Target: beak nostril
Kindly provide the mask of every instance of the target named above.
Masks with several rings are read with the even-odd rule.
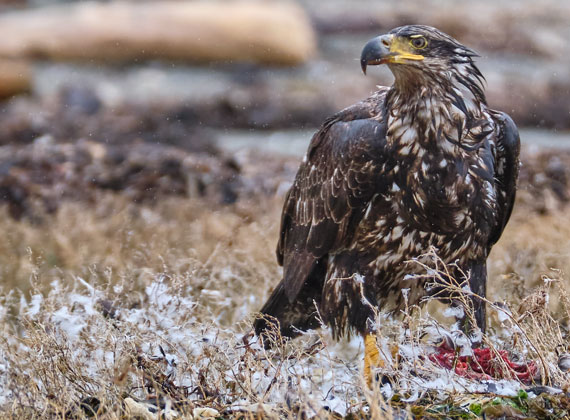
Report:
[[[392,37],[389,35],[384,35],[380,37],[381,44],[385,47],[388,48],[390,48]]]

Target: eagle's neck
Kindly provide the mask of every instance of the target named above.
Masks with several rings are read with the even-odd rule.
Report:
[[[437,147],[443,151],[450,151],[460,145],[478,140],[489,119],[480,73],[476,67],[467,63],[458,63],[451,70],[428,73],[416,71],[412,74],[398,73],[396,79],[386,98],[387,138],[389,143],[401,146],[404,150]]]

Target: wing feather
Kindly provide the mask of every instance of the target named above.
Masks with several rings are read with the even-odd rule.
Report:
[[[499,131],[496,145],[495,170],[495,178],[498,184],[498,189],[500,193],[498,200],[499,207],[498,222],[491,236],[489,243],[489,247],[495,244],[499,239],[510,217],[514,203],[516,194],[516,185],[518,177],[519,167],[520,140],[518,130],[510,116],[505,113],[497,111],[493,111],[493,116],[499,127]]]
[[[343,111],[327,121],[313,137],[305,160],[300,167],[293,185],[287,195],[283,210],[277,254],[278,260],[284,267],[284,287],[289,301],[293,301],[317,264],[328,254],[348,246],[365,208],[372,197],[382,187],[381,172],[385,158],[386,136],[382,113],[385,92],[381,91],[371,98]]]

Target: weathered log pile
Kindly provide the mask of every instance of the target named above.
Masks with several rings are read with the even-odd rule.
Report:
[[[31,90],[32,80],[31,68],[28,62],[20,60],[4,59],[0,59],[0,99],[7,98],[18,94],[27,92]]]
[[[138,2],[121,1],[105,2],[92,1],[47,5],[35,8],[1,9],[0,20],[0,99],[29,91],[33,83],[30,66],[37,61],[70,61],[88,63],[131,64],[158,59],[167,61],[209,64],[213,62],[287,66],[300,64],[313,56],[316,48],[316,39],[311,23],[302,8],[291,2],[269,2],[236,0],[231,2],[216,1],[212,2],[178,1]],[[26,6],[25,2],[8,2],[13,6]]]
[[[231,62],[252,62],[265,64],[292,65],[303,62],[315,52],[315,40],[313,30],[303,10],[292,2],[233,1],[229,2],[164,1],[156,2],[127,2],[123,1],[103,2],[87,1],[74,4],[65,4],[12,12],[0,15],[0,57],[15,58],[120,62],[154,59],[179,60],[207,63],[218,61]]]

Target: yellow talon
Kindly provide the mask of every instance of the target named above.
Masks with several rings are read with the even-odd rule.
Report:
[[[385,362],[380,357],[377,345],[376,344],[376,335],[369,334],[364,337],[365,350],[364,361],[364,375],[368,386],[371,386],[373,382],[373,375],[372,370],[375,368],[385,368]]]

